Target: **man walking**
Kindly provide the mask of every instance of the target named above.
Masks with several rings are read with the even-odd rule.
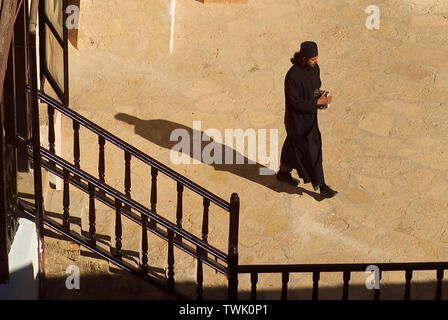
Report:
[[[318,109],[323,110],[331,103],[332,97],[323,92],[320,96],[315,97],[313,93],[321,88],[320,71],[318,62],[318,48],[316,42],[306,41],[301,44],[300,51],[295,54],[291,61],[293,65],[286,74],[284,85],[285,89],[285,115],[284,120],[287,136],[282,148],[280,169],[277,175],[277,179],[298,186],[298,181],[292,178],[291,173],[292,169],[296,169],[299,176],[307,183],[311,182],[315,191],[319,188],[322,196],[329,199],[338,193],[330,188],[325,182],[322,164],[322,147],[321,134],[318,127],[317,114]]]

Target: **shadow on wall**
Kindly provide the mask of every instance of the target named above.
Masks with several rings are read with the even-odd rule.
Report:
[[[268,170],[268,168],[258,163],[249,163],[249,159],[237,151],[223,144],[216,142],[202,131],[199,132],[194,129],[181,124],[161,119],[147,120],[143,120],[131,115],[123,113],[119,113],[114,116],[118,120],[135,126],[135,133],[147,140],[160,146],[166,149],[171,150],[179,141],[170,141],[170,136],[173,131],[177,129],[181,129],[187,131],[190,138],[189,152],[182,149],[183,153],[199,162],[204,163],[201,158],[201,153],[195,154],[193,151],[193,136],[204,137],[201,140],[201,152],[208,145],[213,143],[214,150],[221,150],[222,157],[218,157],[224,159],[226,154],[232,155],[233,163],[229,164],[209,163],[215,170],[228,172],[268,188],[276,192],[285,192],[291,194],[299,194],[306,193],[318,201],[322,200],[319,193],[311,192],[303,188],[291,186],[276,179],[275,175],[260,175],[260,169]],[[236,158],[240,158],[244,160],[243,164],[234,163]],[[211,153],[212,157],[215,154]]]

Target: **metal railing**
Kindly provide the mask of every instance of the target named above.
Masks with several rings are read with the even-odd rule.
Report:
[[[368,266],[374,266],[378,268],[380,282],[383,272],[401,271],[405,273],[405,285],[404,300],[409,300],[411,297],[411,283],[413,271],[435,271],[436,283],[436,290],[434,294],[435,300],[440,300],[442,293],[442,282],[444,274],[444,270],[448,270],[448,262],[417,262],[413,263],[378,263],[336,264],[314,264],[270,265],[238,265],[238,274],[250,274],[251,286],[251,300],[257,300],[257,286],[259,274],[272,274],[276,273],[282,275],[281,300],[288,300],[288,284],[291,273],[312,273],[312,293],[311,300],[319,300],[319,282],[321,273],[341,273],[341,279],[343,283],[341,296],[342,300],[349,300],[349,285],[352,273],[357,272],[366,272]],[[373,299],[380,300],[380,291],[378,282],[378,289],[373,289]]]
[[[83,117],[42,92],[38,90],[38,98],[48,106],[49,132],[49,150],[39,147],[42,159],[41,166],[64,180],[64,214],[62,227],[66,231],[70,231],[68,214],[69,210],[69,184],[74,185],[89,195],[89,232],[90,244],[95,246],[95,204],[94,199],[98,200],[116,210],[116,255],[120,259],[121,237],[122,230],[121,223],[121,214],[140,225],[142,229],[142,246],[140,271],[146,274],[148,269],[148,241],[147,230],[167,241],[170,249],[168,259],[168,273],[169,289],[174,291],[174,254],[172,248],[175,246],[197,259],[198,298],[202,297],[202,262],[228,277],[229,285],[228,297],[236,297],[237,266],[238,260],[237,256],[239,201],[237,193],[232,194],[230,202],[224,200],[181,175]],[[131,170],[130,165],[132,156],[140,160],[151,167],[151,190],[150,209],[131,199]],[[68,117],[73,121],[74,149],[74,164],[55,156],[54,115],[55,110]],[[215,204],[219,207],[230,213],[229,239],[228,246],[229,254],[224,253],[209,244],[209,207],[211,203]],[[185,186],[203,198],[202,229],[202,240],[182,229],[183,209],[183,190]],[[107,185],[105,181],[105,154],[104,149],[106,141],[121,149],[125,156],[125,184],[123,193]],[[176,223],[172,223],[157,213],[157,178],[159,171],[177,182]],[[79,131],[81,126],[98,135],[99,150],[98,177],[96,178],[80,169],[80,148]],[[29,145],[32,156],[35,148],[31,142],[21,138],[20,141]],[[44,214],[44,222],[49,223],[54,227],[54,223],[49,221]]]

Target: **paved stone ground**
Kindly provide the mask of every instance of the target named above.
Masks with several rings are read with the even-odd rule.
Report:
[[[240,242],[240,264],[447,261],[448,165],[447,141],[448,123],[447,99],[448,95],[447,46],[448,5],[445,1],[427,0],[409,1],[389,0],[380,2],[381,22],[379,30],[368,30],[365,25],[367,15],[364,11],[372,1],[321,0],[315,1],[250,1],[246,4],[225,5],[183,1],[177,2],[173,49],[170,55],[171,18],[168,13],[169,1],[99,1],[87,0],[82,2],[78,50],[70,48],[71,108],[165,164],[227,200],[234,191],[241,197]],[[309,184],[294,188],[278,183],[273,176],[259,176],[257,170],[262,165],[243,165],[172,164],[169,151],[175,143],[169,141],[171,131],[177,128],[193,129],[193,121],[202,120],[202,131],[213,127],[223,133],[225,129],[279,129],[278,155],[285,135],[283,124],[284,101],[283,78],[290,65],[289,60],[301,42],[312,39],[318,43],[323,88],[332,91],[334,101],[330,109],[319,112],[319,124],[323,139],[324,169],[327,183],[340,193],[334,198],[321,201]],[[132,165],[132,197],[148,205],[150,195],[150,169],[133,158]],[[106,148],[106,182],[123,191],[124,154],[107,143]],[[186,190],[184,199],[184,228],[200,236],[202,199]],[[161,215],[175,221],[176,185],[166,177],[160,176],[158,210]],[[228,216],[212,205],[210,220],[210,243],[223,250],[227,247]],[[97,175],[97,137],[82,130],[81,168]],[[176,276],[186,281],[195,281],[194,261],[176,252]],[[150,237],[150,264],[156,268],[166,268],[166,247],[157,239]],[[125,246],[131,251],[139,253],[140,233],[137,227],[127,223],[124,228]],[[98,208],[98,232],[113,236],[113,215],[106,209]],[[63,118],[63,154],[66,159],[73,159],[71,123]],[[291,277],[291,286],[310,288],[312,282],[310,274]],[[259,285],[267,289],[280,287],[279,276],[262,276]],[[322,275],[321,284],[331,288],[341,284],[342,275]],[[352,281],[360,285],[360,296],[371,296],[363,287],[366,275],[362,274]],[[403,273],[385,275],[384,281],[392,284],[405,278]],[[415,273],[413,280],[424,281],[435,279],[435,274]],[[250,288],[249,277],[240,277],[241,288]],[[433,296],[423,289],[415,293],[416,297]],[[210,282],[226,282],[212,275]]]

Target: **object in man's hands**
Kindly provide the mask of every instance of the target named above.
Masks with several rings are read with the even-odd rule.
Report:
[[[324,93],[326,92],[324,90],[316,89],[315,89],[313,93],[314,95],[314,97],[319,97]],[[324,105],[326,109],[330,107],[330,104]],[[327,98],[329,95],[330,97],[330,93],[328,92],[325,94]]]

